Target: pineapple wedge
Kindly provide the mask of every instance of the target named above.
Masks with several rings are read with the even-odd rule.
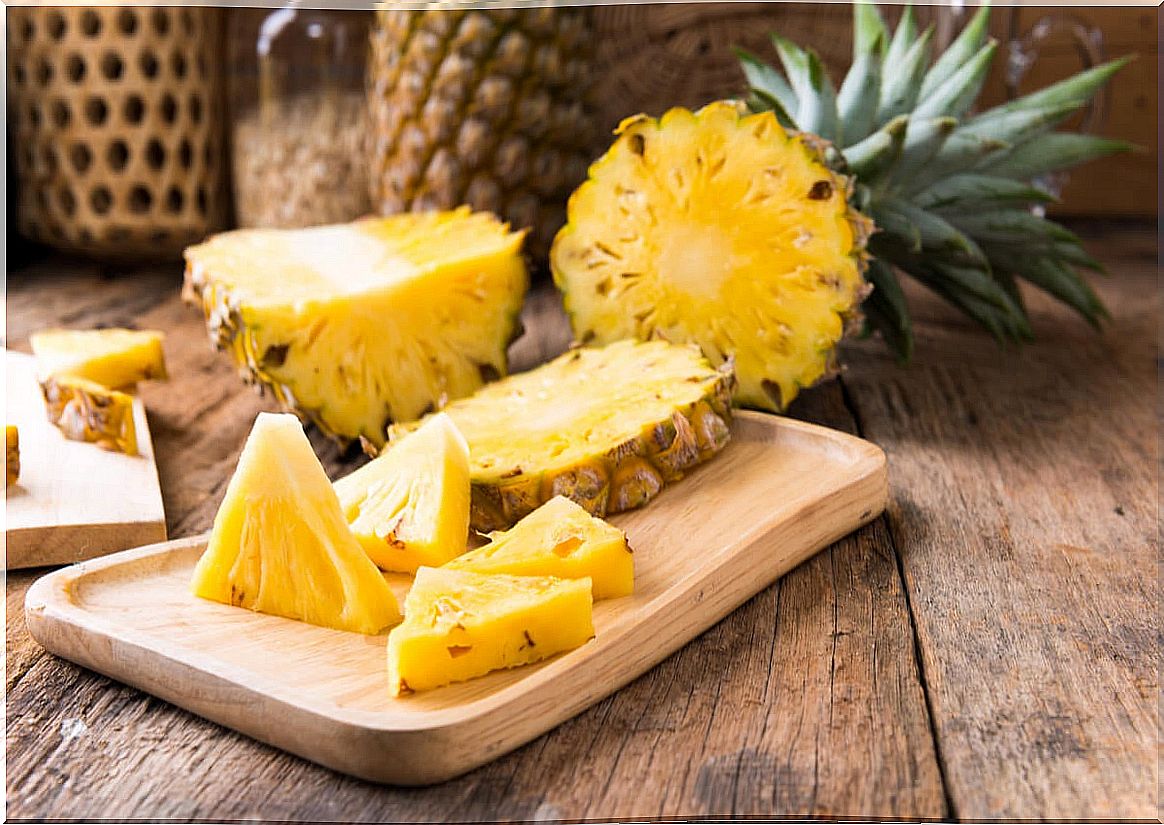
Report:
[[[106,449],[134,456],[138,454],[132,397],[126,393],[111,389],[86,379],[66,375],[60,376],[49,375],[40,382],[49,421],[60,429],[69,440],[92,442]]]
[[[695,347],[672,345],[663,341],[637,342],[627,340],[601,348],[577,348],[538,368],[491,384],[471,397],[450,403],[444,410],[469,443],[472,486],[471,526],[481,532],[508,528],[555,495],[565,495],[598,516],[642,506],[663,488],[718,452],[728,443],[734,377],[730,361],[715,369]],[[391,427],[391,440],[416,428],[416,424]]]
[[[204,310],[212,342],[231,353],[245,378],[267,386],[284,406],[343,443],[362,437],[382,447],[388,422],[413,420],[441,406],[445,400],[466,395],[507,371],[506,349],[518,330],[518,318],[528,278],[520,250],[524,233],[516,233],[487,213],[472,213],[466,207],[452,212],[404,214],[346,224],[291,230],[246,230],[223,233],[186,250],[186,297]]]
[[[488,574],[504,574],[522,576],[549,576],[572,579],[588,577],[592,580],[593,599],[598,600],[631,595],[634,588],[634,568],[632,552],[622,531],[589,513],[568,498],[557,496],[517,523],[510,531],[491,534],[490,543],[447,562],[445,568]]]
[[[208,545],[196,566],[190,587],[198,597],[337,629],[374,635],[400,620],[399,607],[388,585],[348,529],[336,496],[297,419],[293,415],[259,413],[215,519]]]
[[[14,425],[6,425],[6,486],[18,482],[20,471],[19,436],[18,428]]]
[[[364,466],[333,484],[343,511],[355,536],[374,563],[384,570],[413,573],[422,565],[439,566],[465,551],[468,536],[470,499],[469,452],[465,441],[448,416],[438,413],[418,429]]]
[[[112,389],[130,388],[144,380],[161,380],[167,377],[162,346],[163,335],[159,332],[121,329],[67,330],[53,329],[35,333],[29,338],[41,376],[67,376],[81,378]]]
[[[396,696],[466,680],[491,672],[534,662],[580,646],[593,637],[591,582],[587,579],[563,579],[480,574],[466,571],[421,567],[405,602],[405,621],[389,633],[387,651],[390,691]]]

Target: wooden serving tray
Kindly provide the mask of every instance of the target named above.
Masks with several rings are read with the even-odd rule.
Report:
[[[665,491],[645,509],[614,517],[636,552],[636,594],[595,604],[596,638],[582,647],[541,663],[495,673],[474,681],[394,699],[388,694],[384,636],[365,637],[200,600],[190,595],[187,584],[206,537],[148,546],[66,568],[42,577],[27,593],[26,616],[31,633],[46,649],[227,726],[331,768],[373,781],[410,785],[444,781],[502,755],[568,719],[640,675],[815,552],[879,515],[887,499],[886,461],[881,449],[860,439],[814,425],[753,413],[740,413],[733,427],[733,439],[724,453]],[[407,576],[393,582],[401,599],[407,587]]]

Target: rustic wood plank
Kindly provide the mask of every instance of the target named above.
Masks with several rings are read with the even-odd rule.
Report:
[[[900,816],[940,816],[945,811],[901,585],[885,526],[874,524],[797,570],[628,688],[513,754],[449,784],[422,790],[385,789],[352,780],[290,757],[37,651],[22,629],[9,628],[9,661],[24,661],[25,673],[8,694],[9,814],[15,816],[118,816],[431,821],[748,813],[893,814]],[[171,295],[142,309],[138,324],[165,328],[173,381],[147,390],[172,536],[188,535],[208,528],[253,415],[270,404],[240,389],[225,359],[211,353],[195,313],[179,305]],[[527,366],[564,348],[568,338],[560,322],[553,294],[545,289],[534,294],[527,316],[527,334],[513,352],[515,367]],[[852,429],[839,388],[835,385],[809,397],[799,411],[802,417]],[[362,460],[323,449],[325,464],[333,474]],[[18,603],[32,577],[9,578],[9,604]],[[52,320],[45,311],[15,334]]]
[[[845,377],[864,432],[890,454],[892,497],[889,525],[900,556],[917,630],[939,749],[955,816],[970,818],[1153,818],[1157,815],[1160,633],[1157,518],[1156,333],[1160,309],[1154,236],[1110,227],[1090,243],[1115,273],[1097,284],[1115,316],[1104,335],[1096,335],[1064,309],[1034,295],[1031,304],[1038,343],[1020,352],[1002,352],[985,338],[962,334],[963,321],[936,303],[923,303],[916,361],[908,370],[897,369],[875,341],[858,346]]]

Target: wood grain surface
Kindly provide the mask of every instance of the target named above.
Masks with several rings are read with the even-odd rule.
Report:
[[[27,635],[19,609],[35,571],[9,573],[7,588],[7,788],[9,817],[191,818],[429,822],[753,815],[1157,818],[1160,622],[1155,341],[1159,314],[1156,231],[1107,224],[1075,227],[1113,274],[1096,282],[1114,317],[1101,336],[1056,304],[1030,295],[1038,343],[1019,351],[1001,351],[977,329],[921,292],[912,291],[919,351],[909,369],[897,368],[876,340],[853,343],[841,381],[818,387],[798,401],[793,415],[868,436],[888,452],[891,483],[890,514],[813,558],[618,693],[506,757],[450,783],[423,789],[389,789],[361,782],[299,760],[44,653]],[[145,388],[172,537],[207,530],[254,413],[271,406],[242,387],[226,362],[211,352],[195,314],[177,302],[181,268],[110,272],[50,259],[8,274],[8,344],[24,350],[29,331],[53,323],[127,323],[167,329],[172,384]],[[552,292],[534,293],[514,359],[522,367],[562,350],[567,338]],[[312,435],[332,475],[357,464]]]
[[[105,450],[88,443],[67,440],[46,418],[43,397],[37,382],[35,359],[24,353],[5,352],[6,423],[20,427],[21,474],[16,484],[7,486],[5,500],[5,562],[7,569],[70,563],[166,539],[162,497],[145,410],[139,398],[133,401],[138,455],[130,456]],[[118,495],[109,495],[115,485]]]

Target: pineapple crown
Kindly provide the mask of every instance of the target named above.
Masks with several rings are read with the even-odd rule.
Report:
[[[906,6],[895,30],[890,32],[874,5],[863,0],[854,4],[853,60],[838,92],[817,55],[775,34],[771,35],[783,72],[743,50],[736,50],[751,91],[747,105],[755,111],[772,111],[785,127],[818,135],[839,149],[838,167],[855,178],[852,203],[876,222],[866,277],[875,288],[863,306],[868,331],[878,331],[902,362],[912,355],[913,337],[908,307],[897,274],[908,274],[977,321],[1002,343],[1029,341],[1033,336],[1018,281],[1025,280],[1073,308],[1097,328],[1108,312],[1078,269],[1103,271],[1072,232],[1042,216],[1042,207],[1056,199],[1039,181],[1039,177],[1130,148],[1128,143],[1054,129],[1084,105],[1131,57],[1105,63],[1043,89],[979,113],[972,112],[998,45],[986,35],[990,8],[984,4],[945,51],[931,64],[932,26],[919,34],[912,7]]]

